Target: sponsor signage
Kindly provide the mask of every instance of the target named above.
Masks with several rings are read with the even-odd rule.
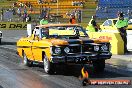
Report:
[[[13,22],[1,22],[0,25],[0,29],[19,29],[17,30],[22,29],[26,29],[27,27],[27,23],[17,22],[19,23]]]
[[[129,80],[122,80],[118,79],[120,80],[93,80],[89,81],[91,82],[91,85],[130,85],[131,83],[131,81]]]
[[[103,39],[112,40],[112,37],[106,36],[100,36],[99,38]]]

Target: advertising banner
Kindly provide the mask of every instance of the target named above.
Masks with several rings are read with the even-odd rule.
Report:
[[[12,29],[13,30],[18,30],[21,29],[19,30],[26,29],[27,29],[27,23],[19,22],[0,22],[0,30],[8,29],[8,30]]]

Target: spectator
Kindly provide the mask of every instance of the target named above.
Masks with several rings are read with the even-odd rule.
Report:
[[[22,9],[24,6],[24,5],[21,1],[19,5]]]
[[[82,17],[82,11],[79,9],[77,12],[78,23],[81,23]]]
[[[48,16],[44,16],[42,20],[40,20],[40,25],[43,25],[48,24]]]
[[[14,7],[12,9],[13,15],[16,15],[16,11]]]
[[[27,9],[25,5],[24,10],[24,14],[27,14]]]
[[[70,20],[71,25],[72,24],[76,24],[75,14],[74,16],[72,13]]]
[[[21,10],[20,6],[17,10],[17,13],[20,18],[21,16]]]
[[[47,13],[47,7],[45,5],[44,9],[42,6],[42,11],[41,15],[42,17],[46,17]]]
[[[43,1],[42,0],[38,0],[38,1],[39,4],[43,4]]]
[[[25,5],[26,7],[30,6],[28,4],[30,3],[26,2]]]
[[[25,22],[27,17],[27,14],[24,13],[22,17],[23,17],[23,22]]]
[[[13,4],[13,7],[17,6],[17,3],[15,1]]]
[[[30,4],[29,11],[31,11],[32,13],[33,9],[32,4],[31,6]]]

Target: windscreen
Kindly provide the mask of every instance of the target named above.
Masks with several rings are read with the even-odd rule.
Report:
[[[60,37],[58,38],[63,37],[76,36],[82,36],[82,35],[86,37],[88,36],[88,35],[84,29],[82,28],[84,27],[78,26],[50,26],[52,27],[42,28],[42,37]]]

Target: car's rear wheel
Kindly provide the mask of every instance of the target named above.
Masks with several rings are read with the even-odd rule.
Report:
[[[95,72],[103,72],[105,67],[105,60],[95,60],[97,61],[93,61],[93,67]]]
[[[44,55],[43,63],[44,65],[44,69],[45,73],[49,74],[53,74],[54,72],[53,63],[51,63],[48,59],[46,55]]]
[[[23,64],[26,66],[32,66],[33,64],[33,62],[29,61],[29,60],[26,55],[27,54],[23,53]]]

